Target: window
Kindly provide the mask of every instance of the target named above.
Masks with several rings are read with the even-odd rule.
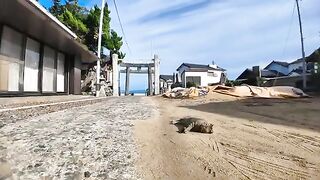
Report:
[[[33,92],[38,91],[38,77],[39,69],[40,49],[40,43],[37,42],[29,38],[27,40],[25,58],[24,78],[24,91]]]
[[[199,76],[187,76],[186,79],[187,84],[189,82],[196,84],[197,86],[201,86],[201,77]]]
[[[54,92],[54,80],[56,75],[55,66],[55,51],[52,49],[46,46],[45,46],[44,50],[43,65],[43,72],[42,87],[42,91],[47,92]]]
[[[19,91],[20,77],[20,68],[22,68],[23,61],[21,60],[22,54],[22,49],[23,35],[20,33],[6,26],[4,26],[1,38],[0,61],[0,91]]]
[[[208,72],[208,76],[213,77],[217,77],[217,73],[212,72]]]
[[[57,66],[57,92],[65,92],[65,58],[64,54],[60,53],[58,53]]]

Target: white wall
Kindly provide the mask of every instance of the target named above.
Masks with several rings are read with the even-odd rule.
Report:
[[[183,86],[186,87],[186,77],[191,76],[200,76],[201,78],[201,86],[208,86],[208,84],[219,83],[220,81],[221,76],[222,72],[220,71],[214,71],[214,73],[218,76],[212,77],[214,76],[208,76],[208,72],[185,72],[185,76],[182,76],[183,79],[182,80]]]

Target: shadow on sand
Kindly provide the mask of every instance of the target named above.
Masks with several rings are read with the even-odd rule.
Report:
[[[235,101],[223,102],[212,102],[204,104],[193,106],[179,106],[186,108],[211,113],[223,115],[239,118],[246,119],[250,121],[257,121],[265,123],[288,126],[318,131],[320,131],[320,98],[292,99],[273,99],[249,98]]]

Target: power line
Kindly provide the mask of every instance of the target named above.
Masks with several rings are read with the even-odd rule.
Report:
[[[287,48],[287,44],[291,33],[293,21],[296,8],[295,2],[293,0],[293,8],[290,21],[290,25],[288,31],[287,36],[285,40],[284,48],[282,54],[282,58],[285,54],[285,52]]]
[[[124,30],[121,20],[119,13],[118,8],[116,1],[117,0],[113,0],[115,7],[115,8],[117,15],[118,19],[121,29],[125,43],[130,53],[131,54],[132,54],[131,50],[127,41],[127,40]]]
[[[282,54],[281,58],[282,57],[284,56],[286,51],[289,38],[291,33],[293,21],[296,8],[296,5],[294,1],[293,2],[293,8],[290,21],[290,24],[287,34],[285,41],[284,46],[282,53]],[[275,80],[273,84],[274,87],[276,85],[276,81],[278,80]],[[280,75],[279,72],[277,72],[276,77],[278,77]]]

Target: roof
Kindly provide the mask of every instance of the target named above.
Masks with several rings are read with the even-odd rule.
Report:
[[[261,77],[267,78],[271,78],[276,77],[285,76],[284,74],[274,70],[268,70],[265,69],[261,70]],[[253,71],[254,70],[248,69],[247,69],[235,80],[240,80],[252,78],[255,78],[256,76]]]
[[[289,65],[289,63],[280,61],[272,61],[271,63],[267,65],[264,69],[268,69],[272,64],[277,64],[284,67],[288,67]]]
[[[188,63],[184,63],[180,65],[177,69],[178,72],[180,68],[184,66],[185,66],[191,69],[197,70],[199,70],[195,72],[202,72],[200,71],[203,70],[201,71],[206,70],[212,70],[227,71],[224,69],[219,67],[215,68],[208,66],[210,65],[194,64]],[[188,70],[191,71],[193,70]],[[194,72],[196,71],[192,71]]]
[[[160,79],[162,79],[166,81],[171,80],[173,80],[173,75],[160,75]]]
[[[301,58],[297,60],[290,63],[290,64],[294,64],[303,63],[303,59]]]
[[[40,4],[34,0],[1,0],[0,11],[0,23],[10,27],[25,34],[29,37],[34,39],[57,50],[62,52],[67,53],[72,56],[75,56],[83,62],[93,62],[97,60],[97,56],[92,52],[87,49],[84,45],[78,42],[76,34],[74,33],[67,27],[51,14]],[[13,17],[12,12],[15,12]]]

